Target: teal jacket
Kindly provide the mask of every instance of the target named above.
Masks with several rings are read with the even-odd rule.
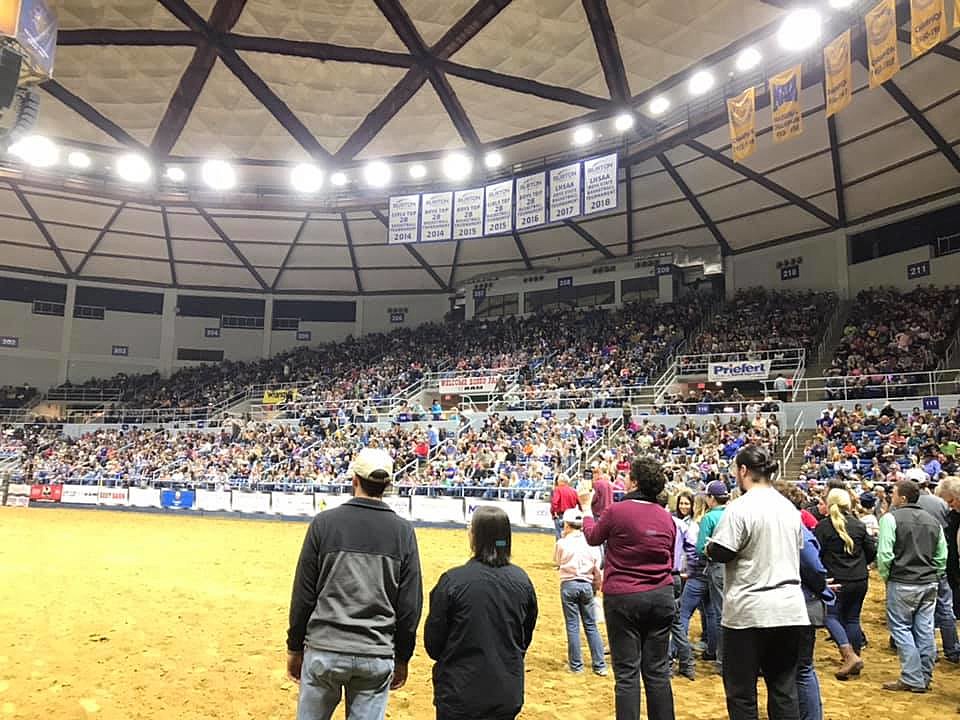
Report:
[[[725,506],[721,505],[711,509],[707,513],[702,519],[699,526],[699,533],[696,545],[697,552],[701,557],[705,557],[705,547],[709,539],[713,534],[725,510]]]

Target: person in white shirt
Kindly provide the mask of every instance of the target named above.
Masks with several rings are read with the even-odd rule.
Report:
[[[597,626],[595,595],[601,585],[602,577],[600,548],[589,546],[582,532],[583,513],[575,508],[566,510],[562,517],[563,526],[562,536],[556,543],[555,562],[559,569],[561,588],[561,600],[566,625],[569,669],[572,673],[582,673],[584,669],[581,652],[580,635],[580,624],[582,620],[590,652],[593,671],[596,675],[606,676],[608,672],[604,658],[604,645]]]

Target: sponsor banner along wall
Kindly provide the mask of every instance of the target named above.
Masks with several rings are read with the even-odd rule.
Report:
[[[162,507],[161,496],[161,490],[156,488],[139,488],[131,487],[129,490],[129,505],[136,507]]]
[[[526,499],[522,501],[524,524],[527,526],[554,529],[554,523],[549,502]]]
[[[749,360],[730,362],[708,363],[708,381],[749,380],[765,380],[769,378],[771,360]]]
[[[275,514],[289,516],[311,516],[315,514],[315,508],[314,495],[311,493],[295,493],[273,492],[271,495],[271,511]]]
[[[116,488],[98,487],[98,504],[106,506],[129,506],[129,496],[127,488]]]
[[[271,497],[270,493],[262,492],[251,492],[233,491],[232,496],[231,509],[234,511],[248,513],[270,513],[270,503]]]
[[[29,498],[31,502],[61,502],[63,486],[58,484],[36,484],[31,486]]]
[[[414,495],[411,499],[411,512],[413,520],[426,522],[449,523],[465,524],[464,502],[463,498],[434,498],[418,495]]]
[[[99,494],[99,490],[98,486],[71,485],[63,485],[61,500],[64,503],[88,505],[94,505],[98,504]]]
[[[477,508],[484,506],[491,506],[500,508],[506,513],[512,525],[523,525],[523,507],[521,502],[507,501],[485,500],[474,498],[465,498],[465,519],[468,524],[471,520],[473,515]]]
[[[196,494],[196,508],[203,511],[215,512],[222,511],[228,511],[232,509],[231,498],[231,492],[227,491],[212,491],[200,489]]]

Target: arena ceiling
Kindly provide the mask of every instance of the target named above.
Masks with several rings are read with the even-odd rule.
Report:
[[[824,40],[851,26],[854,34],[854,103],[829,122],[824,118],[819,47],[804,59],[804,133],[794,141],[772,145],[767,94],[758,95],[758,152],[742,165],[731,162],[723,97],[797,62],[777,49],[773,37],[789,4],[775,0],[56,0],[60,28],[54,80],[44,84],[37,131],[93,154],[96,168],[89,172],[26,169],[5,160],[0,164],[0,267],[63,277],[197,288],[324,293],[446,292],[477,275],[580,266],[670,246],[730,253],[847,227],[925,202],[960,194],[960,40],[957,33],[919,60],[910,58],[907,2],[899,2],[901,71],[880,89],[867,88],[861,4],[829,18]],[[602,137],[580,156],[615,148],[631,178],[612,214],[501,237],[399,246],[386,245],[384,196],[355,185],[311,200],[299,197],[285,186],[291,164],[307,160],[356,174],[370,158],[434,163],[449,149],[466,149],[477,156],[498,148],[507,160],[500,176],[571,157],[570,130],[583,123],[595,127]],[[175,188],[161,182],[145,191],[121,185],[108,174],[110,159],[130,148],[195,173],[201,160],[218,156],[237,164],[241,187],[220,196],[193,184]],[[708,67],[727,81],[699,101],[687,102],[685,84],[693,69]],[[750,75],[733,75],[733,58],[748,44],[760,48],[766,61]],[[609,120],[628,107],[638,117],[634,131],[619,138]],[[663,118],[650,116],[646,103],[661,93],[675,105]],[[436,178],[421,187],[446,186]]]

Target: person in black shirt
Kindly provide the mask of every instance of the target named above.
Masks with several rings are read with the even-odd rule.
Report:
[[[436,663],[433,669],[434,701],[438,720],[513,720],[522,709],[524,694],[524,656],[531,642],[538,615],[537,600],[533,584],[522,569],[510,563],[511,527],[506,512],[491,506],[481,506],[473,513],[470,529],[473,558],[465,564],[444,573],[430,594],[430,608],[424,631],[425,649]]]
[[[869,535],[863,522],[852,514],[852,500],[847,489],[833,488],[827,496],[828,517],[820,521],[814,531],[821,548],[821,559],[834,583],[839,585],[836,604],[828,607],[826,626],[841,652],[842,664],[835,676],[840,680],[858,676],[864,666],[860,654],[863,644],[860,616],[868,586],[868,565],[875,559],[878,541]]]

